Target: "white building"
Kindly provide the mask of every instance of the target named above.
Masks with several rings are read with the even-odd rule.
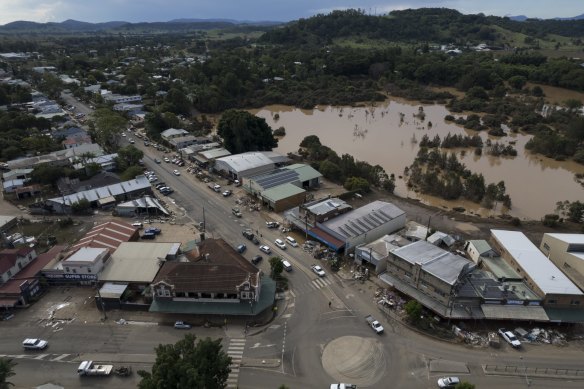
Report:
[[[104,248],[82,247],[67,259],[62,262],[63,271],[65,275],[70,274],[89,275],[93,276],[100,273],[103,268],[105,263],[109,257],[109,253],[108,249]]]
[[[222,171],[228,174],[231,178],[238,179],[257,175],[271,171],[276,167],[276,163],[262,152],[249,152],[245,153],[232,155],[216,159],[215,164],[215,170]]]

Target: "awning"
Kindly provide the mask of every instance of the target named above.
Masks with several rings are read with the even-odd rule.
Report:
[[[119,299],[127,289],[128,285],[127,283],[122,284],[118,284],[106,282],[99,291],[99,295],[104,299]]]
[[[11,308],[15,306],[19,301],[19,299],[17,298],[0,298],[0,307],[7,308]]]
[[[105,198],[103,198],[98,200],[98,204],[102,206],[105,205],[113,203],[117,202],[116,201],[116,200],[113,196],[109,196]]]
[[[344,247],[345,243],[329,234],[318,227],[314,227],[308,231],[308,234],[313,237],[322,242],[329,247],[337,251]]]
[[[523,320],[549,322],[550,320],[543,307],[539,306],[509,305],[487,304],[482,304],[481,307],[486,319],[505,320],[509,319],[514,320]]]

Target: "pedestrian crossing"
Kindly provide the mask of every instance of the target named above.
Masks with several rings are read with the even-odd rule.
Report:
[[[76,358],[78,354],[26,354],[12,355],[0,354],[0,358],[18,359],[22,359],[41,360],[46,362],[50,361],[51,362],[68,362]]]
[[[229,344],[227,351],[227,355],[231,358],[230,372],[228,376],[226,388],[238,388],[238,378],[242,359],[246,341],[246,338],[231,338]]]
[[[295,296],[300,294],[312,292],[326,287],[333,284],[336,281],[330,277],[321,277],[323,278],[318,278],[302,284],[294,284],[292,288]]]

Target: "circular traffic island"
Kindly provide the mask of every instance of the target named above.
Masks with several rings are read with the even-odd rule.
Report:
[[[326,372],[337,382],[351,383],[356,385],[371,386],[381,379],[386,369],[386,360],[383,351],[382,345],[378,340],[371,338],[366,338],[355,336],[344,336],[333,340],[325,346],[322,356],[322,365]]]

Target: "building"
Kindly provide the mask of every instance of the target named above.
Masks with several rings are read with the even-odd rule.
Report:
[[[72,164],[72,161],[76,161],[77,159],[87,155],[100,156],[104,154],[103,149],[97,144],[83,144],[79,146],[57,151],[45,155],[16,159],[7,162],[9,170],[33,168],[37,166],[45,164],[53,166],[68,166]]]
[[[180,250],[180,243],[140,242],[128,242],[120,244],[118,248],[113,252],[107,265],[99,276],[99,283],[107,283],[128,284],[131,290],[142,291],[153,282],[161,267],[165,261],[174,260],[178,257]]]
[[[215,160],[219,158],[231,155],[229,151],[224,148],[220,147],[216,147],[211,149],[207,149],[203,148],[201,151],[189,153],[189,159],[190,159],[197,163],[198,166],[205,167],[214,164]]]
[[[391,251],[387,260],[387,273],[406,283],[435,300],[444,305],[449,305],[449,301],[454,294],[455,287],[460,280],[474,269],[476,265],[464,258],[435,246],[425,241],[419,241]]]
[[[105,248],[81,247],[69,257],[62,262],[61,265],[65,279],[73,279],[80,280],[82,285],[93,282],[97,279],[97,275],[101,272],[110,256],[109,250]]]
[[[134,198],[138,198],[147,195],[151,195],[152,191],[150,183],[145,176],[138,176],[134,179],[102,187],[83,191],[46,200],[43,209],[45,212],[62,214],[68,214],[72,213],[72,206],[82,200],[87,200],[92,208],[98,208],[101,200],[112,198],[116,201],[127,201]],[[30,211],[33,212],[33,207]]]
[[[115,215],[123,217],[139,217],[162,216],[169,216],[170,214],[163,205],[159,202],[157,198],[148,196],[144,196],[144,197],[115,205]]]
[[[21,270],[37,257],[37,253],[33,248],[23,247],[24,248],[12,249],[4,249],[0,250],[0,284],[4,284],[13,277],[17,275]]]
[[[118,156],[117,152],[112,154],[109,154],[96,157],[85,158],[80,160],[74,166],[75,169],[78,170],[84,169],[93,164],[100,166],[101,170],[105,172],[112,171],[116,170],[117,164],[116,160]]]
[[[486,240],[468,240],[465,245],[464,248],[470,257],[475,263],[480,264],[481,260],[481,257],[499,257],[498,253],[494,251]]]
[[[319,187],[321,174],[309,165],[301,164],[294,164],[280,168],[267,173],[256,176],[249,177],[244,183],[243,188],[249,193],[260,200],[265,206],[274,211],[279,212],[289,209],[304,203],[307,197],[306,190]]]
[[[180,129],[170,128],[160,133],[163,140],[169,141],[174,138],[181,137],[188,135],[189,135],[189,132],[183,129]]]
[[[386,235],[368,244],[358,246],[355,250],[355,259],[357,263],[368,263],[373,265],[377,274],[384,272],[387,268],[387,260],[391,252],[396,249],[411,243],[404,238],[396,234]]]
[[[172,147],[177,151],[192,145],[198,144],[200,138],[190,134],[188,135],[174,137],[171,139],[167,140],[171,147]]]
[[[276,167],[276,163],[262,152],[248,152],[219,158],[218,157],[215,161],[214,169],[233,179],[239,179],[240,181],[244,178],[257,175],[271,171]]]
[[[105,101],[111,102],[115,104],[137,102],[143,101],[140,95],[125,96],[116,94],[112,94],[110,93],[108,94],[104,94],[103,97]]]
[[[16,169],[3,173],[2,177],[2,181],[7,181],[17,179],[27,180],[31,177],[31,173],[32,173],[34,169]]]
[[[582,309],[584,305],[584,293],[522,233],[517,231],[491,230],[493,247],[501,256],[520,276],[524,277],[526,284],[542,298],[542,303],[545,308]],[[548,315],[553,321],[553,317],[548,311]]]
[[[6,233],[15,226],[16,226],[18,222],[18,218],[16,216],[12,216],[0,215],[0,233]]]
[[[115,251],[121,244],[127,242],[139,240],[139,229],[126,222],[116,221],[110,221],[95,226],[90,230],[75,244],[71,247],[71,251],[75,251],[83,247],[102,248],[108,249],[110,253]]]
[[[61,255],[66,246],[54,246],[45,253],[41,254],[29,261],[27,265],[23,265],[22,269],[13,277],[6,282],[0,285],[0,308],[13,308],[17,306],[25,306],[31,302],[31,300],[38,296],[43,292],[45,285],[40,282],[41,271],[46,264]]]
[[[540,246],[540,249],[559,269],[565,273],[568,278],[582,290],[584,290],[584,234],[544,233]]]
[[[164,263],[155,279],[152,283],[153,301],[150,311],[171,313],[217,315],[255,316],[272,307],[275,295],[275,283],[267,277],[262,277],[262,272],[239,254],[229,245],[221,239],[206,239],[200,243],[189,257],[190,261],[169,261]]]
[[[405,212],[394,205],[383,201],[375,201],[357,209],[351,210],[333,218],[326,218],[308,230],[308,234],[314,237],[328,246],[337,251],[343,249],[346,254],[357,246],[371,242],[385,235],[391,234],[405,227]],[[326,210],[329,206],[330,200],[324,202],[328,205],[320,211]],[[311,206],[312,210],[316,207]],[[301,227],[303,223],[299,223]]]

